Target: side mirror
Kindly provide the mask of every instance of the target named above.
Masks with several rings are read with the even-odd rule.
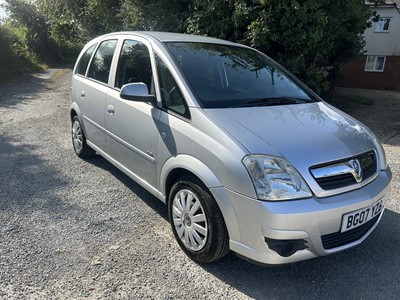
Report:
[[[123,85],[120,92],[120,96],[122,99],[141,102],[149,102],[153,104],[154,105],[156,104],[156,100],[155,96],[151,95],[149,95],[148,89],[146,84],[141,82],[139,83],[130,83]]]

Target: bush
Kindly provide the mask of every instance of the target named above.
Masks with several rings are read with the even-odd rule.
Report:
[[[11,66],[7,68],[4,67],[0,68],[0,84],[18,76],[42,69],[43,65],[39,61],[36,55],[32,52],[31,52],[23,38],[24,34],[24,28],[12,28],[4,24],[0,24],[0,46],[0,66]]]

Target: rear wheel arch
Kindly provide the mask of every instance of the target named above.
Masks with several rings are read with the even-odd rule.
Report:
[[[84,124],[82,119],[82,115],[80,111],[79,107],[76,102],[73,102],[70,109],[70,119],[72,123],[74,117],[76,116],[78,118],[81,125],[83,131],[86,136],[85,124]]]
[[[91,157],[95,155],[95,150],[92,149],[87,143],[85,134],[83,129],[82,124],[77,114],[73,116],[71,115],[72,116],[71,123],[71,135],[73,147],[75,152],[78,157],[83,158],[87,158]]]
[[[71,120],[76,116],[78,115],[76,111],[73,109],[71,109],[70,114],[70,118]]]
[[[74,116],[76,116],[80,117],[81,115],[81,114],[78,104],[76,102],[72,102],[70,108],[70,119],[72,120]]]

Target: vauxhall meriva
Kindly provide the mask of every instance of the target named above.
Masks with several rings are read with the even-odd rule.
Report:
[[[216,39],[189,35],[157,32],[121,32],[101,36],[89,42],[82,51],[73,70],[71,116],[73,146],[78,157],[88,157],[98,153],[167,205],[172,231],[179,245],[190,258],[199,262],[210,262],[222,257],[230,250],[251,260],[267,264],[283,264],[334,253],[359,244],[375,229],[382,215],[390,190],[391,172],[387,164],[383,148],[369,129],[359,122],[323,101],[312,91],[281,66],[265,55],[246,46]]]

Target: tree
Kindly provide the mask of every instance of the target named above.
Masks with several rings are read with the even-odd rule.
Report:
[[[20,39],[12,29],[11,31],[8,25],[0,23],[0,69],[0,82],[3,82],[17,76],[39,70],[40,68],[37,61],[35,54],[30,51],[26,44],[22,41]],[[7,66],[13,66],[11,67],[5,67]]]
[[[225,0],[226,6],[222,5],[219,1],[193,0],[189,23],[189,29],[197,33],[214,35],[219,30],[221,36],[228,39],[245,43],[269,55],[282,64],[317,92],[327,91],[334,82],[341,64],[360,54],[364,45],[363,32],[369,25],[374,15],[365,5],[363,0],[334,1],[328,0]]]
[[[41,58],[58,58],[58,50],[55,43],[49,37],[49,26],[46,19],[44,17],[33,3],[22,0],[6,0],[5,8],[9,13],[8,23],[14,27],[15,31],[19,33],[21,41],[22,39],[30,49]]]
[[[36,0],[36,7],[46,20],[49,27],[51,37],[60,45],[66,42],[76,42],[80,41],[83,35],[82,28],[79,21],[82,15],[82,7],[85,7],[86,0]]]
[[[185,31],[185,21],[186,19],[189,0],[128,0],[122,2],[119,15],[123,22],[123,28],[126,30],[145,30],[183,32]]]
[[[369,26],[374,15],[365,5],[363,0],[334,1],[330,0],[125,0],[6,0],[6,8],[10,13],[10,22],[30,49],[40,57],[54,57],[65,56],[61,50],[79,47],[92,37],[112,31],[125,30],[154,30],[192,33],[216,37],[247,44],[269,55],[282,64],[317,92],[327,91],[335,81],[341,64],[360,54],[364,45],[363,32]]]
[[[122,21],[119,14],[121,6],[122,1],[118,0],[86,0],[86,4],[83,10],[82,20],[80,25],[88,30],[89,34],[93,37],[98,35],[115,31],[122,30]]]
[[[52,36],[57,40],[82,41],[86,41],[98,35],[122,29],[121,25],[122,23],[119,17],[121,0],[36,0],[36,5],[38,9],[47,19],[51,27]]]
[[[78,39],[85,41],[95,36],[114,31],[129,30],[156,30],[180,32],[185,32],[185,21],[189,0],[127,0],[125,1],[117,0],[36,0],[37,6],[39,10],[50,22],[52,35],[57,40],[67,39],[71,40]]]
[[[228,40],[237,41],[241,39],[243,34],[246,30],[246,28],[239,28],[238,24],[236,24],[234,19],[235,11],[235,0],[214,0],[210,1],[206,0],[196,0],[191,2],[189,9],[189,17],[187,23],[187,30],[189,33],[202,35],[205,34],[209,36]]]

